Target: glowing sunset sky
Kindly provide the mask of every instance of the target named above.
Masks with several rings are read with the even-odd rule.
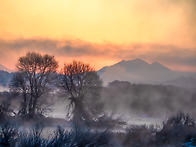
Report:
[[[0,0],[0,63],[14,70],[17,59],[28,51],[33,50],[54,55],[59,61],[61,66],[65,62],[69,62],[74,59],[82,60],[89,63],[97,69],[107,65],[113,64],[123,59],[127,60],[137,58],[141,58],[150,62],[157,61],[175,70],[196,71],[196,0],[105,0],[18,0]]]

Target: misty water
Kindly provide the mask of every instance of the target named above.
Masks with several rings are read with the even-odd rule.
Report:
[[[144,124],[149,125],[156,124],[161,125],[163,121],[167,119],[167,116],[161,117],[154,117],[143,114],[144,115],[130,114],[120,113],[122,114],[119,114],[115,117],[122,116],[122,119],[127,122],[127,125],[142,125]],[[48,115],[48,117],[57,118],[67,119],[66,118],[66,113],[65,109],[63,114],[63,111],[59,112],[54,110],[54,112]]]
[[[1,86],[0,84],[0,92],[9,91],[9,88],[4,86]]]

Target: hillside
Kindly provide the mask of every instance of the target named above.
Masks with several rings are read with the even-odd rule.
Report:
[[[180,72],[174,71],[166,67],[158,62],[154,62],[151,64],[148,63],[141,59],[136,59],[134,60],[129,60],[127,61],[123,60],[120,62],[113,65],[104,67],[98,71],[98,73],[103,81],[104,81],[104,85],[106,85],[110,82],[114,81],[115,80],[128,81],[134,83],[138,83],[157,84],[161,84],[167,82],[165,81],[170,81],[177,78],[181,76],[186,76],[184,77],[192,76],[196,77],[196,73]]]
[[[14,73],[10,73],[6,71],[0,70],[0,86],[7,87],[8,86],[13,74]]]
[[[1,64],[0,65],[0,71],[3,70],[1,71],[5,71],[9,73],[14,72],[14,70],[9,69]]]

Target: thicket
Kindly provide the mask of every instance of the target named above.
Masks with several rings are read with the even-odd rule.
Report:
[[[44,128],[39,124],[35,125],[35,127],[27,131],[23,129],[21,130],[19,126],[13,125],[9,122],[1,126],[0,133],[0,146],[16,147],[23,146],[33,147],[37,146],[46,147],[72,147],[103,146],[111,146],[118,147],[116,146],[129,147],[169,147],[173,146],[176,147],[187,146],[192,145],[192,146],[196,145],[196,129],[195,120],[185,113],[180,112],[175,115],[169,117],[161,126],[157,126],[151,125],[150,126],[144,125],[132,125],[121,131],[115,131],[111,129],[100,129],[92,128],[84,126],[79,123],[73,123],[71,128],[65,128],[58,126],[52,134],[44,134]]]

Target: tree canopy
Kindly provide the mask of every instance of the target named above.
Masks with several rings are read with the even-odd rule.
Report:
[[[73,61],[73,62],[69,64],[65,64],[63,70],[60,81],[62,89],[65,91],[70,101],[68,108],[69,108],[69,113],[72,107],[73,119],[75,120],[79,120],[88,121],[92,119],[100,113],[103,107],[102,103],[100,101],[99,96],[102,85],[102,82],[94,69],[88,64],[78,61]]]
[[[53,78],[55,72],[58,67],[58,63],[55,59],[54,56],[46,55],[48,54],[42,55],[41,54],[34,52],[27,52],[26,56],[20,57],[16,66],[18,70],[18,72],[14,75],[11,83],[10,86],[11,89],[16,90],[22,91],[24,100],[23,102],[24,104],[23,105],[27,111],[27,106],[28,108],[28,112],[26,112],[24,112],[29,114],[30,116],[34,116],[38,110],[38,99],[45,94],[51,90],[51,85]],[[27,102],[27,96],[29,97]]]

